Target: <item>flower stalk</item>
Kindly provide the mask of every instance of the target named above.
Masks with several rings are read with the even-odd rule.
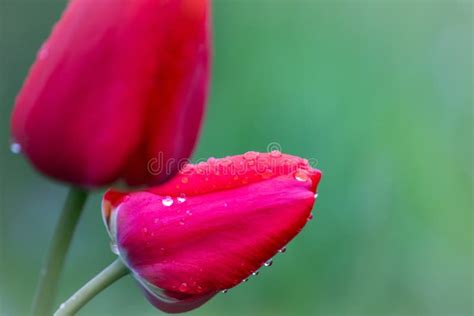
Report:
[[[70,316],[74,315],[86,304],[99,293],[113,283],[129,273],[129,271],[119,258],[117,259],[82,287],[65,302],[60,307],[55,313],[54,316]]]
[[[66,255],[69,247],[76,227],[89,193],[81,188],[71,187],[68,194],[58,222],[54,231],[49,250],[40,272],[39,282],[36,291],[32,307],[32,316],[51,316],[58,283]]]

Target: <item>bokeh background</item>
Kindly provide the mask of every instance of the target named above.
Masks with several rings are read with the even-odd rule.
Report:
[[[392,1],[214,0],[215,57],[213,83],[207,117],[195,159],[236,154],[251,150],[265,151],[269,143],[278,142],[285,152],[316,159],[324,173],[314,219],[288,248],[287,253],[276,256],[273,265],[246,283],[214,299],[191,315],[473,315],[473,4],[469,1]],[[65,0],[0,0],[0,90],[0,190],[1,223],[0,316],[27,315],[41,263],[67,188],[37,174],[24,159],[9,152],[9,118],[15,96],[36,53],[65,4]],[[70,252],[60,290],[60,299],[64,299],[78,287],[113,260],[99,213],[100,191],[89,200]],[[156,315],[161,314],[146,302],[131,278],[125,278],[101,294],[82,311],[79,315]]]

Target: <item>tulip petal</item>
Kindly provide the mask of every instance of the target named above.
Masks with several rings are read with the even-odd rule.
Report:
[[[113,181],[128,160],[129,155],[138,145],[142,135],[141,126],[152,87],[152,81],[158,60],[155,55],[157,39],[161,36],[155,13],[159,9],[157,1],[117,1],[93,0],[70,1],[61,19],[40,52],[18,97],[12,119],[13,136],[36,167],[52,177],[84,185],[101,185]]]
[[[136,275],[135,277],[139,282],[146,297],[152,305],[161,310],[168,313],[182,313],[197,308],[205,303],[215,295],[215,293],[202,295],[193,295],[170,291],[164,290],[157,287]]]
[[[263,174],[257,169],[258,163],[248,163],[250,157],[238,156],[210,160],[204,167],[208,168],[205,174],[197,166],[189,165],[177,176],[167,183],[147,191],[124,193],[111,190],[104,197],[104,219],[112,238],[116,242],[120,256],[138,279],[155,306],[164,310],[170,308],[176,312],[195,308],[193,304],[199,305],[216,293],[237,285],[257,270],[298,234],[309,218],[315,199],[315,193],[321,174],[318,170],[311,168],[304,159],[288,155],[256,154],[264,162]],[[246,165],[244,174],[235,178],[236,167],[242,162]]]
[[[159,1],[153,0],[127,1],[104,0],[71,0],[59,21],[40,51],[17,98],[12,117],[12,134],[15,141],[37,169],[51,177],[85,187],[101,186],[123,178],[132,185],[141,185],[163,181],[177,171],[176,166],[166,173],[152,174],[147,166],[149,159],[163,153],[165,160],[187,158],[193,149],[203,114],[209,74],[209,27],[208,0]]]
[[[206,162],[201,162],[196,165],[187,165],[180,171],[178,175],[162,185],[147,190],[156,194],[173,196],[177,192],[187,195],[198,195],[221,190],[227,190],[284,175],[293,175],[296,171],[301,170],[301,177],[311,177],[314,191],[321,175],[319,171],[310,167],[307,160],[294,156],[275,151],[271,153],[259,153],[251,151],[241,155],[231,156],[219,159],[211,158]]]
[[[145,182],[150,185],[160,183],[174,175],[178,170],[180,161],[187,159],[191,154],[194,148],[200,128],[206,101],[210,71],[210,19],[209,4],[207,0],[188,0],[171,2],[167,12],[169,19],[167,36],[160,48],[160,75],[157,79],[156,86],[160,88],[160,92],[150,103],[147,111],[146,136],[143,140],[141,146],[129,164],[126,178],[127,184],[134,185]]]
[[[222,290],[235,286],[259,268],[281,248],[289,242],[305,224],[313,206],[314,198],[308,183],[291,183],[296,180],[286,180],[276,179],[254,184],[233,190],[190,197],[186,202],[166,207],[163,203],[164,197],[148,193],[134,195],[120,207],[117,219],[117,240],[122,258],[143,278],[161,288],[176,290],[184,293],[197,294]],[[181,284],[188,285],[180,289]]]

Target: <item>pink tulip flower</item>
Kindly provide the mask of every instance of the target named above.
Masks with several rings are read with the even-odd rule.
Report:
[[[297,235],[310,218],[321,173],[309,165],[307,160],[275,151],[270,153],[249,152],[243,155],[218,159],[210,158],[208,162],[185,166],[174,178],[162,185],[141,191],[129,192],[108,191],[103,198],[103,217],[116,252],[138,281],[150,302],[161,310],[174,313],[187,311],[198,307],[219,292],[236,286],[254,273]]]
[[[208,87],[210,56],[210,4],[208,0],[177,0],[169,1],[147,0],[71,0],[61,18],[39,52],[17,98],[12,117],[12,135],[16,152],[20,149],[38,170],[52,178],[86,187],[102,186],[123,178],[130,185],[150,185],[163,182],[179,169],[177,164],[158,174],[149,172],[147,165],[152,158],[159,157],[164,162],[188,158],[192,153],[202,120]]]

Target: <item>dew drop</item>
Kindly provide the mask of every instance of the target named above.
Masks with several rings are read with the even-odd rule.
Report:
[[[44,44],[43,45],[39,51],[37,56],[39,60],[43,60],[47,58],[49,55],[49,51],[48,47]]]
[[[181,180],[182,183],[185,184],[189,182],[189,179],[187,177],[183,177]]]
[[[65,307],[65,303],[61,303],[63,304],[60,304],[59,309],[64,309]]]
[[[248,151],[250,152],[246,152],[243,156],[244,159],[249,160],[253,160],[257,158],[258,154],[259,153],[252,151]]]
[[[259,271],[256,271],[252,273],[253,276],[257,276],[259,273]]]
[[[313,218],[313,213],[310,213],[310,214],[307,219],[309,221],[311,221]]]
[[[318,195],[318,193],[315,193],[314,195],[314,199],[317,199]]]
[[[269,267],[273,264],[273,260],[271,259],[270,259],[264,263],[264,266]]]
[[[185,223],[184,220],[180,220],[179,224],[182,226],[186,224]]]
[[[281,248],[278,252],[281,253],[285,253],[286,251],[286,247]]]
[[[222,290],[221,293],[226,294],[228,291],[228,289],[224,289],[226,290]]]
[[[186,292],[188,290],[188,286],[187,283],[181,283],[178,289],[180,292]]]
[[[243,279],[242,282],[243,283],[247,282],[249,279],[247,278],[245,279]]]
[[[192,215],[192,212],[189,210],[187,210],[186,213],[189,217],[190,216]]]
[[[196,288],[198,293],[202,293],[204,290],[202,286],[197,286],[197,288]]]
[[[15,142],[12,142],[10,145],[10,151],[14,154],[20,154],[22,150],[22,148],[20,144]]]
[[[162,204],[167,207],[171,206],[171,204],[172,206],[174,202],[173,199],[169,196],[165,197],[162,201]]]
[[[181,169],[179,173],[185,175],[185,174],[190,175],[194,173],[195,171],[195,167],[193,165],[189,164],[186,165]]]
[[[282,153],[278,150],[272,150],[270,154],[270,156],[274,158],[278,158],[282,156]]]
[[[295,173],[295,178],[297,181],[304,182],[308,180],[309,178],[308,174],[304,171],[300,169],[298,169]]]
[[[117,255],[119,254],[118,247],[116,243],[115,242],[111,242],[110,244],[110,248],[113,253]]]
[[[186,200],[186,198],[184,194],[182,194],[178,197],[177,198],[178,203],[184,203]]]

